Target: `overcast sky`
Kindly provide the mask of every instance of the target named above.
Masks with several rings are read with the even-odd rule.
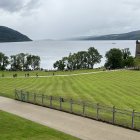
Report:
[[[32,39],[57,39],[74,37],[78,36],[93,35],[128,32],[134,30],[140,30],[140,0],[0,0],[0,25],[7,26],[11,28],[15,29],[27,35]]]

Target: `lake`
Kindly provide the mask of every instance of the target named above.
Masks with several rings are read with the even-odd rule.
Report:
[[[62,57],[70,55],[68,54],[80,51],[86,51],[89,47],[93,47],[93,46],[98,50],[101,55],[103,55],[103,58],[101,63],[97,65],[94,66],[96,67],[103,66],[105,62],[105,53],[112,48],[118,48],[122,49],[125,48],[129,48],[131,52],[132,55],[135,56],[136,43],[134,42],[137,42],[133,40],[131,41],[38,41],[28,42],[4,43],[0,43],[0,52],[2,52],[6,54],[8,56],[19,53],[27,53],[37,55],[41,57],[41,67],[45,69],[53,69],[53,64],[56,60],[60,60]]]

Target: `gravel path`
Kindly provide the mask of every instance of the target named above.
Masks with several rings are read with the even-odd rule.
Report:
[[[13,100],[13,99],[6,98],[4,97],[0,97],[0,110],[1,110],[14,114],[41,124],[45,125],[63,132],[77,137],[84,140],[140,140],[140,132],[138,132],[119,127],[100,122],[81,117],[66,113],[46,108],[39,106],[34,105]]]

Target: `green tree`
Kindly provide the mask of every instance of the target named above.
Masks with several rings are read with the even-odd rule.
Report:
[[[122,49],[122,51],[123,59],[127,59],[131,54],[130,50],[128,49],[130,48],[124,48],[126,49]]]
[[[134,61],[134,66],[136,66],[140,67],[140,58],[135,58]]]
[[[25,65],[27,60],[26,61],[27,54],[21,53],[20,53],[16,55],[12,55],[11,58],[11,69],[14,70],[25,70],[26,69]]]
[[[10,58],[11,59],[10,62],[11,66],[11,70],[17,70],[17,60],[16,55],[11,55]]]
[[[80,51],[76,53],[72,54],[70,53],[68,57],[65,57],[61,59],[63,60],[56,61],[54,64],[54,68],[56,68],[60,70],[64,70],[65,68],[69,70],[84,69],[89,68],[93,68],[96,63],[100,63],[101,61],[102,56],[99,53],[94,47],[90,47],[88,51]]]
[[[102,62],[101,61],[102,56],[99,54],[98,50],[93,47],[90,47],[88,50],[88,68],[93,68],[95,64]]]
[[[33,69],[34,70],[39,70],[40,68],[40,57],[38,56],[32,55],[31,58],[31,66]]]
[[[118,68],[122,68],[123,56],[122,51],[120,49],[114,48],[110,50],[106,53],[106,55],[105,56],[107,60],[106,59],[105,67],[108,68],[114,69]]]
[[[125,66],[129,67],[133,67],[135,63],[134,62],[134,58],[131,56],[130,55],[127,59],[123,60],[123,64],[124,68]]]
[[[60,60],[58,61],[56,61],[53,66],[53,67],[58,69],[59,70],[64,70],[65,68],[65,66],[64,61]]]
[[[9,59],[6,55],[1,52],[0,53],[0,70],[6,70],[7,65],[8,67],[9,61],[8,59]]]
[[[40,57],[35,55],[30,55],[22,53],[16,55],[12,55],[11,58],[11,69],[14,70],[29,70],[31,67],[33,70],[37,70],[40,69]]]
[[[81,69],[86,68],[87,64],[87,52],[85,51],[81,51],[77,53],[77,61],[78,65],[77,63],[77,69]]]
[[[123,60],[123,67],[129,67],[134,66],[134,59],[131,55],[131,51],[130,53],[129,48],[126,48],[122,50]]]

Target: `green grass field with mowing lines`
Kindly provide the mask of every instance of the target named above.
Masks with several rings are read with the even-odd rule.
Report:
[[[65,98],[72,98],[76,100],[86,100],[92,102],[98,103],[111,106],[115,106],[119,108],[128,109],[134,109],[138,111],[140,111],[140,72],[138,71],[117,71],[113,72],[109,71],[111,72],[105,72],[93,74],[86,75],[82,75],[66,77],[55,77],[39,78],[8,78],[10,79],[5,78],[1,78],[0,81],[0,95],[12,98],[14,98],[14,89],[23,89],[27,91],[43,94],[57,96],[61,96]]]
[[[73,137],[69,135],[63,133],[47,127],[36,123],[22,118],[2,111],[0,111],[0,140],[78,140],[78,138]]]

